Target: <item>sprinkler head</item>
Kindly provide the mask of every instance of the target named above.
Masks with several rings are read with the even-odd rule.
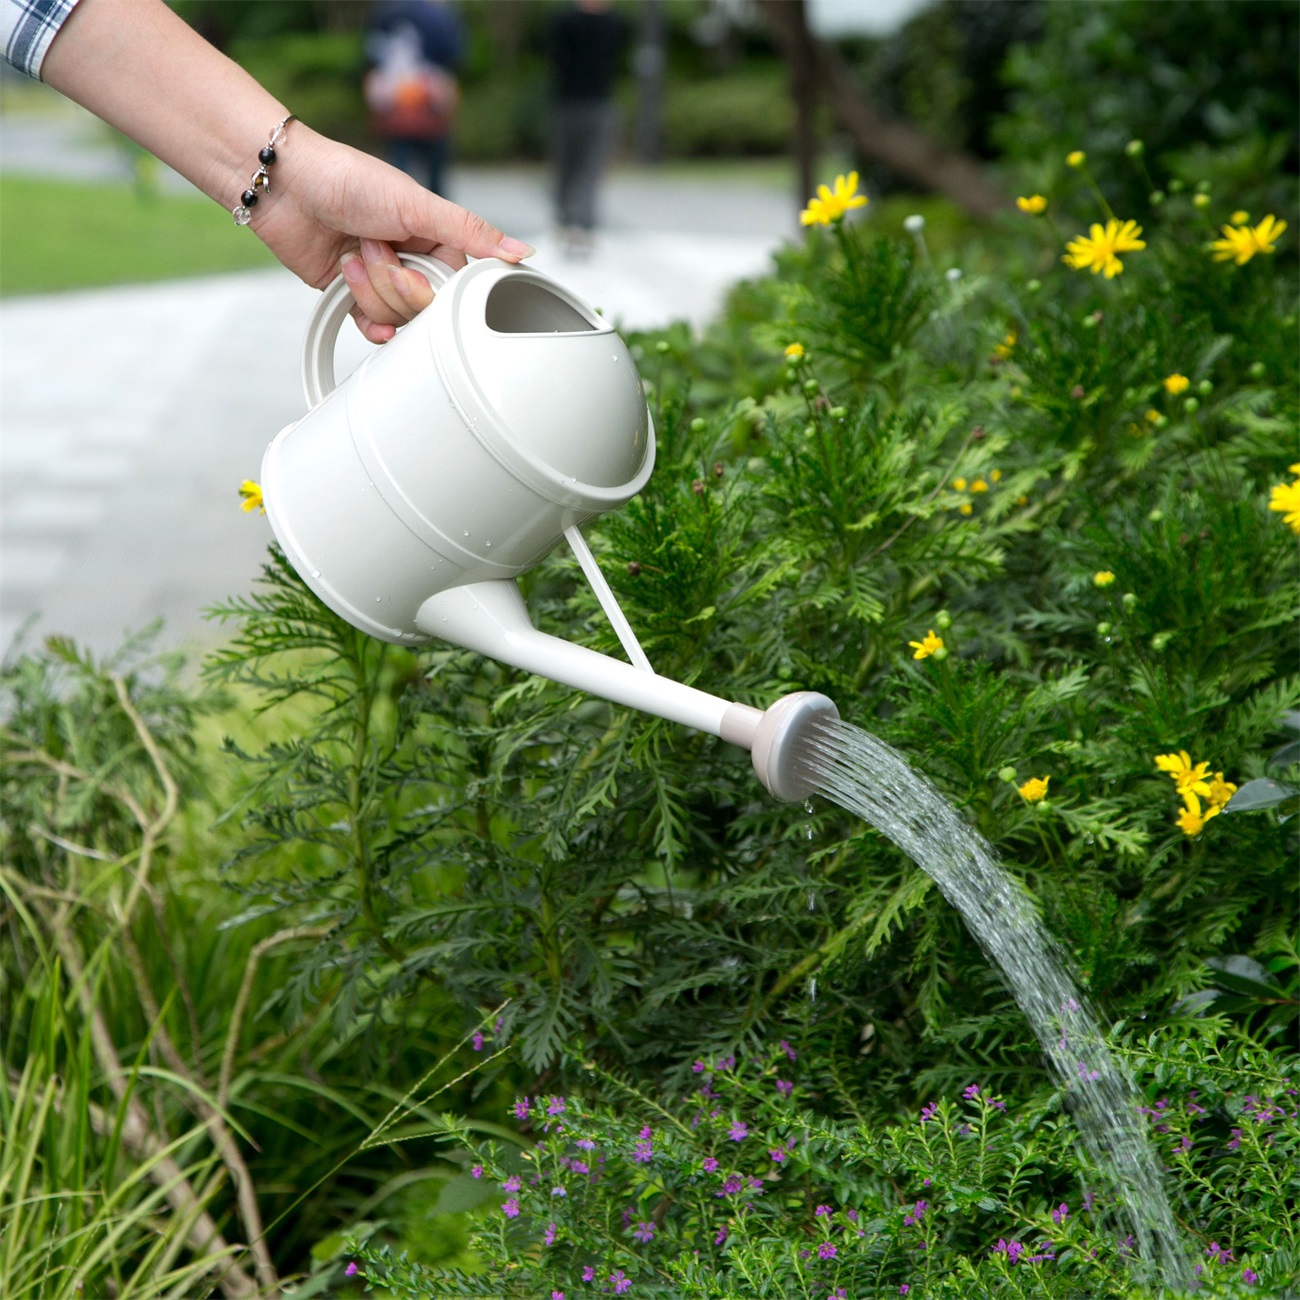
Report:
[[[801,691],[780,698],[763,713],[753,737],[751,756],[755,772],[763,785],[775,798],[790,802],[800,802],[810,797],[817,790],[808,761],[816,724],[823,721],[837,721],[840,715],[836,706],[829,698],[817,692]]]

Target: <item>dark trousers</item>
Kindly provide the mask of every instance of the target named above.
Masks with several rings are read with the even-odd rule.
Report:
[[[555,106],[554,153],[557,222],[560,226],[590,231],[596,226],[598,189],[616,141],[618,126],[618,106],[608,101],[562,102]]]
[[[409,139],[393,138],[388,141],[389,161],[396,167],[427,186],[434,193],[445,196],[445,172],[450,153],[450,137],[444,136],[430,139]]]

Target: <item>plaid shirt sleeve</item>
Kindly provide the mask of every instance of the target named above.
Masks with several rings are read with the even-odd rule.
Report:
[[[39,79],[41,66],[53,39],[78,0],[0,0],[0,42],[4,61],[30,77]]]

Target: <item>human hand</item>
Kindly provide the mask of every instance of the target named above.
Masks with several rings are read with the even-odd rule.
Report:
[[[433,292],[423,274],[400,265],[397,251],[429,253],[456,270],[465,265],[468,255],[518,261],[532,253],[531,246],[508,237],[476,215],[428,191],[405,174],[374,157],[319,135],[299,122],[293,122],[271,173],[272,187],[263,197],[249,225],[283,264],[308,283],[323,290],[341,271],[356,301],[351,313],[363,335],[372,343],[383,343],[432,301]]]

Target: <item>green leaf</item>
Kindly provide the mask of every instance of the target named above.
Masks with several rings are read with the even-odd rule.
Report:
[[[1265,778],[1259,778],[1242,785],[1224,807],[1224,812],[1241,812],[1256,811],[1273,807],[1300,793],[1293,787]]]
[[[1208,959],[1206,965],[1215,972],[1215,983],[1222,988],[1248,997],[1270,1001],[1276,1001],[1285,997],[1284,990],[1270,981],[1267,970],[1259,963],[1243,955],[1233,955],[1226,957]]]

